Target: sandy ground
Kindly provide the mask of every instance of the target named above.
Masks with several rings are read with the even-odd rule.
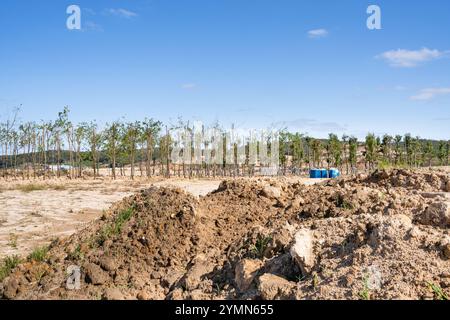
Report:
[[[26,255],[35,248],[45,244],[57,237],[67,236],[84,227],[87,223],[100,216],[105,209],[109,208],[111,204],[122,199],[140,189],[155,185],[171,185],[179,187],[197,196],[204,195],[218,187],[220,180],[190,181],[177,180],[161,181],[136,181],[122,180],[116,181],[104,180],[62,181],[53,180],[47,181],[32,182],[33,185],[44,186],[49,189],[29,191],[20,190],[31,182],[1,182],[0,199],[0,259],[8,255]]]
[[[141,189],[152,185],[161,186],[171,186],[178,187],[196,196],[205,195],[218,187],[222,180],[189,180],[173,178],[168,180],[157,179],[152,181],[144,180],[119,180],[113,181],[108,179],[86,180],[59,180],[55,179],[44,181],[0,181],[0,259],[9,255],[25,256],[35,248],[47,244],[57,237],[68,236],[81,229],[89,222],[101,216],[102,212],[107,209],[114,203],[128,196]],[[300,181],[305,184],[312,184],[321,181],[321,179],[309,179],[296,177],[287,180]],[[38,190],[28,191],[23,189],[30,185],[38,186]]]
[[[205,195],[214,190],[220,185],[221,179],[213,180],[190,180],[174,178],[167,180],[159,178],[151,181],[145,180],[119,180],[113,181],[109,179],[83,180],[60,180],[56,179],[44,181],[0,181],[0,259],[9,255],[25,256],[37,247],[46,244],[58,237],[68,236],[85,227],[87,223],[101,216],[102,212],[107,209],[114,203],[126,197],[143,188],[147,188],[152,185],[161,186],[173,186],[178,187],[196,196]],[[306,185],[310,185],[322,181],[322,179],[311,179],[295,177],[289,178],[280,178],[291,182],[298,181]],[[37,190],[23,190],[31,184],[38,186]],[[450,172],[450,168],[439,168]]]

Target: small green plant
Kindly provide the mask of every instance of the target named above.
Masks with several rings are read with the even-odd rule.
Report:
[[[101,246],[106,240],[111,237],[113,233],[112,230],[113,230],[111,225],[107,224],[109,225],[102,226],[104,227],[99,231],[99,233],[95,239],[94,244],[94,246],[97,245]]]
[[[219,295],[221,295],[222,290],[221,289],[219,285],[219,284],[216,283],[215,285],[216,293]]]
[[[317,273],[314,273],[313,278],[313,287],[314,289],[318,288],[319,282],[319,278]]]
[[[383,170],[402,169],[409,169],[410,167],[409,165],[405,163],[401,163],[393,164],[386,160],[379,160],[377,164],[377,166],[378,170]]]
[[[81,251],[81,245],[79,244],[68,256],[69,259],[74,260],[83,260],[84,256],[84,255]]]
[[[129,208],[119,212],[119,213],[115,218],[113,222],[109,224],[106,224],[100,231],[94,242],[98,245],[103,245],[103,244],[106,240],[112,236],[118,235],[121,231],[123,227],[124,224],[132,217],[133,213],[133,208]]]
[[[44,268],[37,268],[34,273],[34,277],[38,284],[40,282],[43,277],[47,274],[47,270]]]
[[[297,275],[296,277],[296,281],[299,282],[303,281],[306,277],[306,276],[299,274],[301,275]]]
[[[253,246],[252,251],[256,257],[261,258],[263,257],[269,243],[272,239],[270,236],[265,237],[259,236],[257,240],[255,245]]]
[[[449,297],[445,294],[440,286],[430,282],[427,282],[427,283],[430,288],[434,293],[435,297],[435,299],[440,300],[449,300]]]
[[[393,167],[391,163],[389,161],[385,160],[379,160],[377,164],[378,169],[381,170],[387,170],[392,168]]]
[[[42,246],[44,247],[39,247],[33,250],[33,252],[27,257],[28,261],[33,261],[42,262],[46,259],[48,251],[49,250],[47,246]]]
[[[118,215],[115,220],[113,231],[114,234],[116,235],[120,233],[124,224],[131,218],[133,213],[133,209],[132,208],[128,208],[128,209],[121,211]]]
[[[0,282],[3,281],[20,262],[20,258],[18,256],[14,255],[14,256],[4,258],[2,263],[0,266]]]
[[[338,195],[338,196],[335,201],[336,208],[337,207],[338,207],[342,208],[346,210],[351,210],[353,207],[352,203],[345,199],[344,198],[342,195]]]
[[[353,209],[353,205],[349,202],[345,200],[344,200],[342,204],[342,208],[346,210],[350,210]]]
[[[363,288],[359,293],[360,298],[363,300],[370,300],[370,295],[369,280],[369,276],[367,275],[365,275],[363,281]]]

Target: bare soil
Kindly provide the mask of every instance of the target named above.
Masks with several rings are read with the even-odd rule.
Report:
[[[35,248],[50,243],[54,238],[68,236],[79,230],[83,229],[87,223],[100,217],[113,203],[117,202],[141,189],[150,187],[152,185],[171,185],[187,190],[196,196],[208,193],[219,186],[220,180],[193,180],[189,181],[177,179],[168,180],[156,179],[149,180],[143,179],[129,180],[91,179],[81,180],[51,179],[53,180],[21,181],[1,181],[0,186],[0,260],[7,256],[13,255],[26,256]]]
[[[0,296],[10,299],[446,299],[450,294],[450,179],[448,171],[426,171],[393,170],[376,172],[372,175],[326,181],[311,185],[286,179],[239,179],[222,181],[216,190],[198,197],[177,187],[155,186],[141,190],[117,203],[81,230],[68,237],[61,237],[53,241],[43,259],[30,258],[18,265],[0,286]],[[81,267],[81,289],[72,291],[66,287],[68,268],[73,265]]]

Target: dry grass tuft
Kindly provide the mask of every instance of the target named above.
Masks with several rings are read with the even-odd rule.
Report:
[[[35,191],[44,190],[47,188],[46,186],[41,184],[36,184],[33,183],[29,184],[21,185],[17,186],[17,189],[21,191],[26,193]]]

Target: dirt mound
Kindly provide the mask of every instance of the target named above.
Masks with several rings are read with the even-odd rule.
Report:
[[[413,217],[426,209],[431,200],[425,199],[419,194],[412,193],[402,189],[388,189],[388,190],[363,186],[351,185],[342,186],[338,184],[332,186],[316,186],[305,188],[295,194],[295,197],[287,211],[301,219],[338,217],[365,214],[381,214],[392,215],[401,213]]]
[[[441,191],[446,192],[450,192],[450,177],[448,173],[436,171],[423,171],[425,172],[402,169],[398,169],[394,170],[379,170],[360,182],[371,185],[375,184],[379,186],[387,188],[394,187],[401,187],[413,190],[418,190],[426,192],[437,192]]]
[[[365,214],[351,218],[339,217],[305,222],[297,225],[282,225],[273,229],[262,228],[253,230],[235,246],[237,250],[230,255],[229,265],[226,269],[228,282],[242,288],[243,279],[248,279],[243,292],[236,291],[237,297],[248,299],[268,298],[273,299],[424,299],[441,298],[448,294],[450,285],[450,265],[446,251],[449,239],[447,234],[426,226],[414,225],[411,219],[404,215],[386,216]],[[293,247],[299,233],[302,246]],[[311,238],[305,237],[310,232]],[[299,261],[293,257],[300,257]],[[309,245],[304,244],[309,241]]]
[[[198,199],[178,189],[156,188],[144,190],[112,207],[100,220],[92,222],[86,229],[69,238],[54,242],[45,256],[19,264],[0,286],[0,295],[10,299],[44,299],[48,298],[79,299],[232,299],[338,299],[445,298],[450,292],[450,206],[443,197],[426,197],[414,190],[415,181],[421,181],[419,191],[439,190],[445,177],[431,178],[420,173],[420,179],[402,178],[398,182],[392,177],[407,176],[402,173],[383,178],[376,174],[366,178],[344,179],[311,186],[272,179],[240,179],[223,181],[217,190]],[[71,290],[66,287],[67,272],[74,267],[81,267],[80,290]]]
[[[53,243],[43,261],[32,261],[21,265],[13,275],[6,280],[4,294],[9,298],[42,298],[46,297],[61,298],[85,298],[108,297],[107,287],[131,287],[131,290],[121,290],[122,298],[136,297],[139,293],[148,295],[152,294],[160,298],[164,298],[159,279],[176,274],[178,268],[183,269],[196,253],[196,244],[199,240],[198,214],[195,208],[197,201],[194,197],[178,189],[152,188],[141,192],[120,202],[100,219],[84,230],[67,239]],[[66,272],[71,265],[81,266],[83,271],[82,280],[84,289],[71,291],[61,287],[67,277]],[[46,269],[35,278],[36,269]],[[10,285],[12,277],[18,285]],[[145,293],[140,292],[144,287],[148,289]],[[40,290],[29,290],[37,287]]]

